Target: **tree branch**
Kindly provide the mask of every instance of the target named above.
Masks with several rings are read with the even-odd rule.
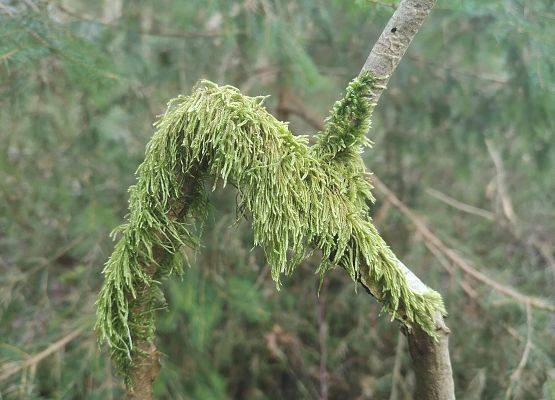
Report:
[[[400,212],[412,222],[417,230],[423,237],[426,241],[452,261],[454,265],[463,270],[466,274],[483,283],[489,286],[498,292],[512,298],[522,304],[529,304],[536,308],[551,311],[555,311],[555,305],[543,299],[526,295],[509,286],[503,285],[481,272],[457,252],[444,244],[442,240],[431,231],[421,217],[408,207],[377,177],[373,175],[373,181],[376,189],[382,193]]]
[[[360,73],[371,71],[373,75],[381,78],[381,86],[372,92],[370,103],[375,106],[390,78],[417,32],[422,25],[435,4],[435,0],[403,0],[389,21],[369,55]],[[446,400],[455,398],[454,387],[448,345],[448,335],[450,331],[445,324],[441,313],[436,313],[435,319],[438,336],[438,340],[433,339],[418,326],[405,329],[417,379],[416,392],[416,399]],[[411,289],[418,292],[427,287],[399,260],[399,265],[404,271]],[[369,291],[379,299],[379,294],[374,289],[363,282]]]
[[[523,371],[527,363],[530,353],[532,346],[532,329],[533,331],[532,313],[531,308],[529,303],[526,304],[527,326],[527,339],[520,362],[515,370],[511,375],[510,379],[510,383],[505,396],[506,399],[511,399],[513,392],[517,390],[520,382]]]
[[[454,399],[454,388],[448,349],[448,336],[449,330],[445,325],[439,310],[434,317],[437,340],[430,336],[416,323],[406,326],[405,332],[408,337],[410,351],[416,368],[417,384],[417,398],[422,399],[443,400]],[[361,72],[370,71],[372,75],[381,79],[381,83],[371,94],[369,101],[373,106],[377,102],[387,82],[413,38],[429,13],[435,2],[428,0],[403,0],[387,25],[370,54]],[[135,389],[129,394],[138,399],[152,399],[151,385],[158,373],[157,351],[150,335],[139,331],[138,336],[133,338],[132,363],[130,374],[131,381],[135,384]],[[152,298],[145,287],[138,290],[130,312],[134,315],[153,314]],[[401,262],[397,260],[397,266],[404,274],[410,291],[421,296],[430,290]],[[386,296],[371,278],[369,265],[361,267],[361,280],[366,289],[379,300],[386,301]],[[154,249],[153,262],[142,266],[142,273],[146,283],[154,280],[157,275],[158,261],[164,259],[166,251]],[[183,196],[177,200],[176,208],[187,209],[188,205],[187,196]],[[187,184],[187,190],[194,190],[197,186],[193,180]],[[406,317],[402,308],[396,309],[396,315],[401,318]],[[178,215],[169,215],[170,220],[179,220]]]
[[[491,140],[486,139],[485,142],[490,156],[493,162],[496,172],[496,187],[501,205],[503,216],[507,223],[502,225],[506,225],[510,232],[516,239],[526,244],[531,244],[544,259],[550,267],[555,275],[555,258],[553,255],[553,246],[539,238],[534,232],[527,234],[522,230],[520,220],[517,215],[507,188],[505,171],[501,155]]]
[[[435,0],[402,0],[395,12],[390,19],[371,51],[365,62],[361,72],[370,71],[376,76],[382,78],[382,86],[381,90],[376,90],[370,100],[373,104],[377,103],[390,78],[414,37],[424,22],[436,2]]]
[[[432,188],[427,188],[426,193],[435,198],[456,209],[466,213],[475,215],[491,221],[495,221],[495,215],[493,212],[483,209],[464,203],[445,194],[439,191]]]
[[[45,358],[65,347],[69,343],[81,335],[85,331],[85,327],[79,327],[66,335],[62,338],[50,345],[45,349],[36,354],[31,356],[23,361],[5,364],[0,371],[0,382],[4,381],[20,371],[35,366]]]

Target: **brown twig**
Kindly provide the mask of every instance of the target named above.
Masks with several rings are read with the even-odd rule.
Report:
[[[495,220],[495,215],[493,212],[476,207],[459,201],[443,193],[432,188],[427,188],[426,193],[450,206],[459,210],[463,212],[479,216],[486,219],[491,221]]]
[[[494,147],[492,142],[488,139],[485,140],[487,149],[494,164],[496,172],[496,185],[504,215],[514,226],[518,223],[517,219],[511,199],[508,193],[505,176],[505,172],[499,151]]]
[[[510,379],[510,383],[505,396],[506,399],[511,399],[513,391],[516,391],[520,382],[523,371],[527,363],[532,346],[532,335],[533,327],[531,306],[528,302],[526,305],[527,323],[527,340],[521,358],[517,367],[511,375]]]
[[[1,55],[0,56],[0,61],[8,60],[10,57],[16,54],[21,50],[19,49],[14,49],[10,51]]]
[[[328,400],[329,394],[329,385],[327,367],[327,337],[328,327],[326,321],[325,314],[326,292],[329,281],[329,277],[324,277],[318,294],[316,299],[317,305],[317,313],[318,333],[320,353],[319,375],[320,387],[320,400]]]
[[[13,375],[23,370],[34,366],[50,355],[66,346],[69,343],[81,335],[84,331],[86,327],[81,327],[71,331],[71,332],[52,344],[42,351],[22,361],[7,363],[0,371],[0,381],[5,381]]]
[[[486,318],[494,324],[501,327],[512,337],[520,342],[526,342],[527,339],[524,337],[514,328],[497,319],[494,320],[490,314],[491,310],[490,308],[483,305],[479,295],[465,279],[457,277],[456,281],[461,287],[461,288],[465,293],[482,311],[485,318]],[[428,242],[424,241],[424,244],[439,263],[451,276],[455,277],[455,272],[450,263],[443,254],[443,253]],[[536,348],[535,344],[532,342],[531,346],[534,350]]]
[[[471,262],[462,257],[459,253],[445,245],[442,240],[431,231],[422,218],[409,208],[378,178],[374,174],[373,179],[374,186],[406,217],[411,221],[417,230],[425,239],[439,250],[459,268],[467,274],[477,280],[491,287],[498,292],[510,297],[523,304],[528,304],[539,309],[555,311],[555,305],[552,304],[540,298],[525,295],[510,287],[501,284],[476,269]]]
[[[402,378],[401,372],[402,360],[402,356],[404,349],[404,345],[405,341],[404,336],[401,332],[399,332],[396,349],[393,370],[392,375],[392,379],[391,390],[389,400],[398,400],[398,386]]]
[[[506,183],[506,175],[501,155],[491,140],[487,139],[485,141],[488,152],[493,162],[496,172],[495,182],[501,205],[501,210],[503,211],[503,215],[507,221],[509,230],[518,240],[525,243],[528,242],[543,257],[555,275],[555,258],[553,255],[553,246],[540,239],[535,233],[525,235],[521,228],[521,225],[518,216],[515,211]]]
[[[447,271],[449,275],[453,277],[455,276],[455,272],[449,262],[445,257],[442,252],[429,242],[424,241],[425,246],[427,247],[430,252],[436,259],[443,268]],[[463,278],[459,278],[461,279],[457,279],[457,283],[461,286],[462,289],[467,295],[469,297],[476,301],[479,299],[479,295],[473,287]]]

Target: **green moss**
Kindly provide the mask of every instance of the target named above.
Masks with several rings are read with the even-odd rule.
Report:
[[[128,221],[118,229],[121,237],[104,269],[105,281],[98,299],[97,329],[102,341],[108,341],[115,363],[124,374],[128,373],[136,349],[132,345],[139,339],[152,340],[154,335],[154,312],[161,298],[158,281],[170,273],[181,273],[183,262],[177,258],[183,245],[196,246],[197,240],[192,228],[206,208],[199,176],[225,185],[229,182],[239,189],[239,212],[251,219],[255,245],[263,247],[278,289],[282,274],[291,274],[299,263],[315,250],[319,251],[322,261],[317,271],[321,274],[336,266],[343,267],[355,282],[365,270],[369,275],[365,278],[380,290],[384,309],[394,314],[402,308],[407,322],[418,324],[430,334],[435,335],[433,315],[437,310],[444,312],[441,296],[432,290],[422,294],[411,291],[394,255],[371,222],[368,204],[374,200],[360,152],[368,143],[366,137],[372,107],[367,98],[378,81],[366,73],[348,84],[345,97],[334,105],[325,130],[317,135],[317,144],[309,147],[307,137],[292,135],[286,124],[275,119],[262,105],[263,97],[245,97],[235,88],[202,81],[190,96],[181,96],[171,101],[166,112],[155,125],[157,130],[147,147],[145,159],[137,171],[138,183],[130,189]],[[184,203],[188,208],[179,210]],[[141,313],[131,312],[141,308]]]

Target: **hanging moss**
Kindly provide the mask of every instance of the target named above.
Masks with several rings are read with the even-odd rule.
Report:
[[[162,298],[158,281],[169,274],[182,272],[181,246],[195,246],[198,241],[193,228],[202,219],[206,206],[201,188],[203,180],[211,179],[214,185],[232,183],[239,192],[239,212],[251,220],[255,244],[263,249],[271,269],[271,275],[279,289],[282,274],[291,274],[299,263],[317,249],[322,260],[317,272],[321,274],[336,266],[344,268],[354,281],[359,281],[362,273],[367,274],[364,278],[380,291],[383,308],[394,315],[400,309],[407,323],[416,323],[431,335],[435,335],[433,313],[444,310],[440,295],[428,288],[425,292],[411,290],[395,256],[380,236],[371,222],[368,205],[374,200],[360,153],[369,143],[365,136],[368,129],[372,106],[367,99],[378,81],[369,74],[364,74],[350,82],[343,99],[335,103],[324,131],[317,135],[317,143],[309,147],[307,137],[292,135],[286,124],[275,119],[262,105],[264,97],[245,97],[235,88],[202,81],[189,96],[181,96],[171,101],[166,112],[155,125],[157,130],[147,146],[145,160],[137,170],[138,182],[130,188],[129,213],[124,224],[116,230],[121,237],[104,269],[105,281],[99,295],[96,327],[102,341],[108,342],[115,364],[126,376],[138,349],[134,344],[139,340],[154,340],[154,312]]]

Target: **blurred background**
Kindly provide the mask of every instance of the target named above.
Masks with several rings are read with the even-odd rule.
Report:
[[[345,86],[357,73],[396,5],[396,1],[282,0],[140,0],[0,0],[0,399],[119,399],[124,387],[92,331],[96,296],[102,281],[101,270],[114,245],[107,235],[126,215],[127,191],[153,130],[152,123],[170,98],[187,93],[200,78],[233,85],[250,95],[268,95],[267,108],[297,133],[313,134]],[[441,0],[417,36],[376,109],[370,136],[376,145],[365,153],[366,164],[410,211],[376,189],[375,223],[397,254],[425,282],[442,293],[450,314],[451,350],[457,393],[459,399],[555,399],[555,318],[553,312],[529,302],[530,295],[554,302],[555,164],[555,4],[549,0]],[[380,306],[339,269],[327,275],[318,298],[318,278],[310,261],[301,266],[277,293],[261,251],[253,248],[248,222],[235,223],[235,192],[228,189],[211,193],[212,205],[203,235],[203,247],[195,253],[184,277],[163,283],[169,306],[158,314],[158,345],[164,354],[155,392],[160,399],[411,399],[414,381],[408,350],[397,323],[380,314]],[[441,242],[431,243],[425,227]],[[455,249],[460,259],[448,256]]]

